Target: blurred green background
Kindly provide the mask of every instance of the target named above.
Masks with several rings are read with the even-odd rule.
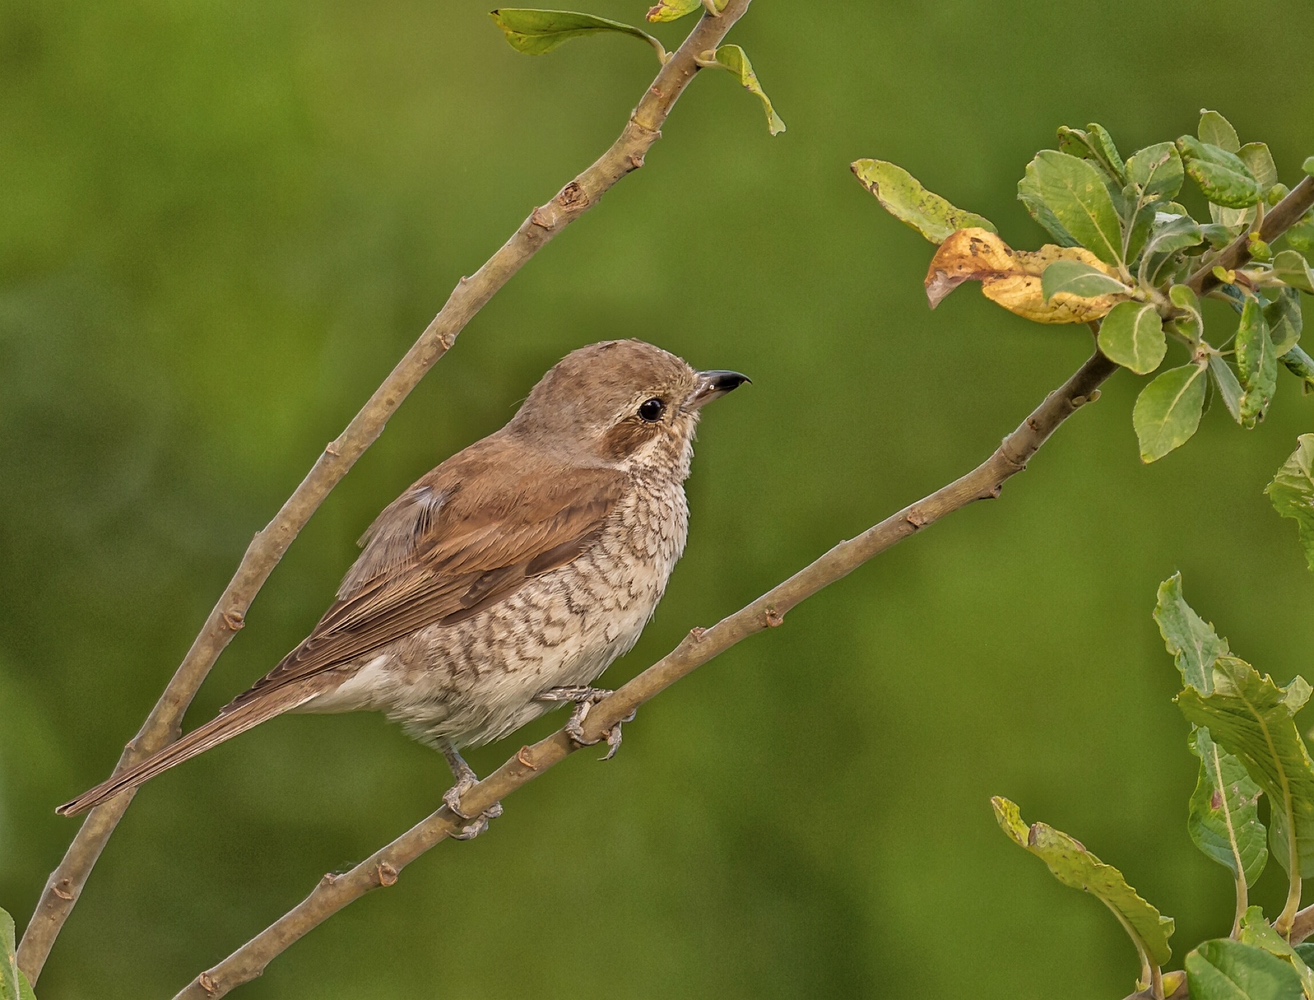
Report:
[[[1123,996],[1137,971],[1133,950],[1100,904],[1063,888],[997,830],[987,799],[997,793],[1080,838],[1178,922],[1178,953],[1230,926],[1232,883],[1188,842],[1184,816],[1194,777],[1172,669],[1150,617],[1157,582],[1180,568],[1188,597],[1253,662],[1283,680],[1310,664],[1314,578],[1261,491],[1314,413],[1285,373],[1268,423],[1248,435],[1214,411],[1190,445],[1150,468],[1139,465],[1129,412],[1140,381],[1122,373],[1005,490],[880,558],[643,708],[615,762],[580,755],[512,798],[486,838],[442,847],[296,945],[241,997],[908,997]],[[173,670],[249,542],[447,297],[540,204],[611,142],[657,67],[648,50],[624,37],[583,40],[541,59],[513,53],[477,2],[385,3],[10,0],[0,15],[0,733],[0,902],[23,924],[76,827],[51,809],[105,776]],[[541,254],[481,313],[303,533],[198,698],[190,721],[202,720],[273,665],[319,618],[375,512],[435,462],[504,423],[540,373],[575,346],[620,335],[650,339],[701,366],[742,369],[755,384],[708,412],[694,468],[690,548],[639,647],[607,676],[616,685],[670,649],[691,626],[712,624],[844,538],[972,467],[1090,352],[1087,330],[1031,326],[964,288],[929,314],[920,286],[932,248],[883,213],[847,170],[855,157],[891,158],[957,203],[991,217],[1015,247],[1044,242],[1013,195],[1025,164],[1061,124],[1105,123],[1125,151],[1193,130],[1200,106],[1219,108],[1247,140],[1267,140],[1289,184],[1314,146],[1308,0],[1094,5],[757,2],[736,30],[790,131],[770,140],[759,105],[726,74],[703,74],[679,103],[648,163]],[[430,812],[450,780],[442,760],[375,716],[280,719],[148,785],[107,848],[40,981],[40,997],[165,997],[300,900],[323,872],[348,867]],[[470,758],[481,773],[564,720],[559,714]],[[590,0],[587,10],[637,22],[643,0]],[[1280,874],[1270,870],[1256,895],[1280,906]],[[673,45],[690,23],[658,31]]]

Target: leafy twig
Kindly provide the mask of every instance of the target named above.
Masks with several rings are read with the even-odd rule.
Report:
[[[1266,243],[1272,243],[1295,224],[1314,204],[1314,176],[1305,176],[1280,203],[1265,215],[1257,231],[1259,239]],[[1219,284],[1219,279],[1212,273],[1215,266],[1227,270],[1233,270],[1247,263],[1252,257],[1250,232],[1243,232],[1215,256],[1205,261],[1187,282],[1199,293],[1203,294]]]
[[[271,522],[255,536],[235,574],[139,733],[125,748],[115,774],[177,738],[183,714],[222,651],[241,627],[254,597],[320,504],[379,435],[392,415],[429,369],[449,350],[466,324],[533,255],[592,206],[624,176],[640,167],[673,106],[699,69],[695,55],[716,47],[749,6],[752,0],[732,0],[717,17],[703,16],[682,45],[663,66],[613,145],[547,203],[535,209],[516,232],[474,275],[461,279],[436,317],[339,437],[327,445],[311,470]],[[49,880],[17,951],[20,968],[35,982],[97,859],[132,800],[133,793],[127,791],[92,811]]]

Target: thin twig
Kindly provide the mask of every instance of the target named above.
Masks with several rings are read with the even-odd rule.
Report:
[[[694,56],[719,44],[752,0],[732,0],[717,17],[704,16],[656,76],[613,146],[547,203],[535,209],[514,234],[473,276],[461,279],[436,317],[339,437],[325,447],[312,469],[267,527],[255,536],[236,572],[140,732],[125,748],[115,774],[179,737],[182,716],[221,652],[242,627],[252,601],[292,542],[330,492],[377,437],[411,390],[450,348],[465,325],[534,254],[591,207],[625,175],[641,167],[671,109],[699,69]],[[128,791],[92,810],[49,880],[18,949],[18,965],[35,984],[56,939],[103,848],[131,802],[134,793]]]
[[[999,497],[1004,482],[1021,470],[1054,430],[1083,404],[1097,397],[1097,389],[1117,368],[1098,352],[1028,417],[987,460],[970,473],[895,514],[855,538],[840,543],[804,569],[710,629],[695,629],[670,653],[591,709],[583,724],[586,739],[598,738],[669,686],[749,636],[781,625],[789,610],[905,538],[976,500]],[[394,884],[402,868],[462,828],[462,823],[444,806],[344,875],[326,875],[303,902],[178,993],[174,1000],[211,1000],[260,975],[270,961],[319,924],[370,890]],[[461,811],[475,816],[548,770],[579,748],[562,730],[519,752],[462,797]]]

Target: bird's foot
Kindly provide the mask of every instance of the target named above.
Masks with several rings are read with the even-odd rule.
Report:
[[[466,822],[459,833],[452,835],[454,840],[470,840],[487,830],[490,821],[501,816],[504,809],[499,801],[476,816],[471,816],[461,808],[461,800],[464,795],[479,783],[479,778],[452,745],[443,748],[445,755],[456,779],[456,784],[445,792],[442,797],[447,808],[460,819]]]
[[[612,690],[582,686],[554,688],[540,694],[538,698],[545,701],[570,701],[575,703],[575,708],[564,728],[568,737],[579,746],[593,746],[605,740],[609,749],[603,760],[610,760],[618,751],[622,741],[622,723],[633,721],[635,717],[634,711],[615,724],[600,738],[588,739],[584,734],[582,724],[592,707],[612,694]]]

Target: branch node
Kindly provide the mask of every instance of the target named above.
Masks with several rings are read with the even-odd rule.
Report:
[[[556,225],[555,219],[551,217],[550,213],[544,211],[545,206],[541,206],[535,208],[529,220],[533,225],[545,230],[550,231],[554,229]]]
[[[767,628],[777,628],[784,624],[785,616],[774,607],[770,607],[766,609],[764,616],[765,623]]]
[[[212,975],[207,971],[200,974],[197,979],[197,983],[206,994],[213,997],[218,991],[218,985]]]
[[[689,631],[687,639],[694,643],[698,643],[702,641],[708,630],[700,626],[696,626]]]
[[[327,872],[321,877],[320,884],[323,886],[332,886],[338,879],[340,874],[333,872]]]
[[[577,181],[571,180],[559,193],[554,200],[563,208],[571,208],[579,204],[587,205],[589,201],[588,195]]]
[[[378,882],[381,887],[389,887],[395,884],[398,879],[398,872],[396,868],[386,861],[380,863],[377,867],[377,874]]]
[[[633,171],[642,168],[645,164],[645,160],[644,155],[631,153],[627,157],[628,171]]]
[[[51,891],[62,900],[71,901],[75,898],[76,893],[74,890],[72,880],[68,878],[62,878],[51,885]]]
[[[324,448],[325,453],[335,458],[339,457],[341,453],[339,444],[337,440],[335,440],[328,443]]]
[[[905,516],[905,521],[916,530],[919,530],[930,523],[930,519],[919,510],[914,509]]]
[[[530,747],[526,746],[522,746],[517,752],[515,756],[516,760],[523,766],[528,769],[535,772],[540,770],[529,755],[530,751]]]
[[[229,609],[222,613],[222,619],[226,628],[233,632],[237,632],[244,628],[245,623],[244,612],[239,609]]]
[[[1002,495],[1003,483],[1001,482],[997,482],[987,491],[983,494],[984,498],[991,499],[997,499]]]

